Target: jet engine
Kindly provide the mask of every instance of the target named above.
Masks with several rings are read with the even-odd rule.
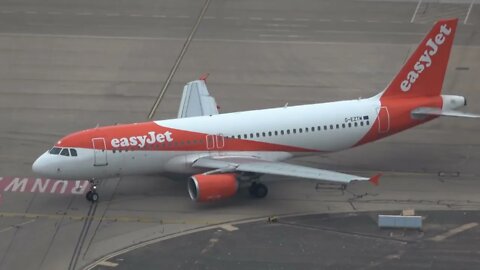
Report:
[[[238,182],[237,178],[235,174],[212,174],[208,175],[202,174],[198,174],[191,177],[188,181],[188,191],[190,196],[192,200],[199,202],[205,202],[218,200],[231,197],[237,193],[238,187]]]

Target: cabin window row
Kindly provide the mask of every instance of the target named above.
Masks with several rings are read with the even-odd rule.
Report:
[[[349,128],[356,127],[366,126],[370,125],[370,121],[362,121],[358,122],[352,122],[340,124],[334,124],[319,126],[314,126],[310,127],[289,129],[276,131],[260,132],[253,133],[240,135],[233,135],[229,138],[245,139],[257,137],[266,137],[286,135],[301,133],[309,133],[316,132],[324,130],[324,131],[329,130]]]

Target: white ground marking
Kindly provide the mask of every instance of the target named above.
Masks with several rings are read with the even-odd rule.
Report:
[[[466,16],[464,20],[464,24],[466,24],[469,17],[471,11],[473,7],[474,1],[476,0],[472,0],[472,1],[467,12]]]
[[[190,16],[184,15],[180,15],[176,16],[176,18],[190,18]]]
[[[36,11],[25,11],[25,14],[38,14],[38,12]]]
[[[120,14],[118,13],[107,13],[106,16],[120,16]]]
[[[101,261],[103,262],[99,262],[98,265],[102,266],[111,267],[116,267],[120,264],[108,261]]]
[[[460,233],[473,228],[479,225],[478,223],[474,222],[470,223],[468,223],[452,229],[444,233],[431,238],[430,239],[430,240],[438,242],[445,240],[445,239]]]
[[[214,247],[216,243],[217,243],[219,239],[217,238],[212,238],[209,240],[209,244],[200,252],[203,254],[207,252]]]
[[[262,18],[258,17],[249,17],[250,20],[262,20]]]
[[[367,22],[372,23],[377,23],[380,21],[376,20],[367,20]]]
[[[5,229],[0,230],[0,233],[2,233],[10,230],[16,228],[18,228],[27,224],[31,223],[35,221],[35,219],[30,219],[32,220],[29,220],[25,222],[17,224],[4,228]]]
[[[224,224],[219,226],[220,228],[225,230],[228,231],[234,231],[238,230],[238,227],[236,227],[231,224]]]
[[[410,21],[410,23],[414,23],[413,22],[415,18],[416,14],[417,13],[422,1],[423,0],[419,0],[419,1],[414,12]]]
[[[62,14],[62,12],[52,11],[47,12],[48,15],[58,15]]]
[[[271,23],[267,23],[266,26],[273,27],[290,27],[294,28],[295,27],[297,28],[302,27],[307,27],[307,25],[301,24],[279,24]]]
[[[131,14],[128,16],[133,17],[142,17],[145,15],[139,14]]]
[[[306,18],[296,18],[293,20],[298,21],[310,21],[310,19]]]
[[[228,16],[223,18],[223,19],[232,20],[236,20],[240,18],[236,17]]]
[[[81,13],[76,13],[76,15],[83,16],[89,16],[94,14],[90,12],[79,12]]]
[[[276,21],[284,21],[287,19],[283,18],[274,18],[271,20]]]

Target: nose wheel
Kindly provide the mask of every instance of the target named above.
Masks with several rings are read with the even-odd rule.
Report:
[[[268,190],[267,186],[261,183],[253,182],[249,188],[249,192],[252,197],[257,198],[263,198],[267,196],[268,192]]]
[[[97,202],[99,200],[99,196],[97,192],[96,191],[97,187],[96,183],[92,180],[90,182],[90,188],[88,192],[86,193],[86,197],[87,201],[89,201],[93,203]]]

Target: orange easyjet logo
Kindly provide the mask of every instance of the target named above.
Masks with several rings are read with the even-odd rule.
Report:
[[[451,32],[451,28],[448,28],[446,24],[445,24],[440,27],[439,32],[434,39],[430,38],[426,44],[427,48],[414,65],[412,70],[408,73],[405,79],[401,82],[400,87],[403,92],[408,92],[417,79],[419,78],[421,73],[427,68],[429,68],[432,64],[432,60],[431,56],[433,56],[438,53],[439,46],[445,42],[445,36],[449,36]]]
[[[117,138],[113,138],[111,141],[111,145],[115,148],[122,147],[137,146],[141,148],[148,144],[153,144],[158,143],[169,142],[173,141],[172,134],[169,130],[163,133],[158,133],[158,134],[154,131],[150,131],[146,135],[136,136]]]

